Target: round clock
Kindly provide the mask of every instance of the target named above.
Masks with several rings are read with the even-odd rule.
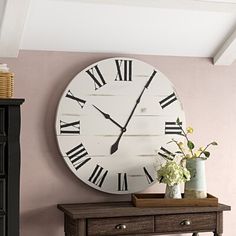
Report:
[[[157,156],[168,158],[174,157],[174,152],[176,148],[167,143],[173,138],[177,140],[181,139],[181,129],[176,123],[177,118],[185,125],[184,113],[180,101],[172,84],[163,74],[152,66],[136,59],[124,58],[110,58],[91,65],[79,73],[69,84],[65,90],[59,102],[56,119],[56,132],[58,144],[63,158],[70,169],[77,177],[90,186],[101,191],[118,194],[126,194],[141,191],[156,182],[156,174]]]

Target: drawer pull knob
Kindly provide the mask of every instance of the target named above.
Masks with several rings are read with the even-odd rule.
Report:
[[[180,224],[184,226],[187,226],[191,225],[191,221],[189,220],[185,220],[180,223]]]
[[[115,226],[115,229],[121,230],[126,229],[126,225],[124,224],[119,224]]]

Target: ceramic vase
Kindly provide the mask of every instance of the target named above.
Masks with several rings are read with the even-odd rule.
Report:
[[[169,198],[178,199],[182,198],[181,194],[180,185],[178,184],[176,184],[172,186],[166,185],[165,196],[165,198]]]
[[[186,168],[190,171],[191,177],[190,181],[189,181],[185,183],[184,194],[184,198],[206,198],[207,196],[206,178],[205,171],[205,160],[203,160],[199,158],[191,160],[187,160],[186,164]]]

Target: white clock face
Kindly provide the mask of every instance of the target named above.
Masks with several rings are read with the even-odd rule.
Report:
[[[72,172],[81,180],[92,187],[105,192],[120,194],[126,194],[141,191],[156,182],[156,165],[158,156],[165,156],[177,148],[167,144],[172,138],[181,139],[181,130],[175,122],[179,118],[185,126],[185,118],[180,101],[172,84],[161,72],[149,65],[136,59],[122,58],[112,58],[97,62],[80,72],[70,83],[65,90],[59,103],[56,120],[56,131],[59,148],[66,163]]]

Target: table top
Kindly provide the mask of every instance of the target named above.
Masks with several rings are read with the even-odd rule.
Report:
[[[230,206],[222,204],[218,204],[218,206],[214,207],[149,207],[141,208],[133,206],[132,202],[127,201],[125,202],[100,202],[94,203],[62,204],[58,204],[57,207],[67,215],[74,219],[92,218],[111,217],[129,216],[154,215],[176,214],[187,213],[191,213],[214,212],[219,212],[232,210]]]

